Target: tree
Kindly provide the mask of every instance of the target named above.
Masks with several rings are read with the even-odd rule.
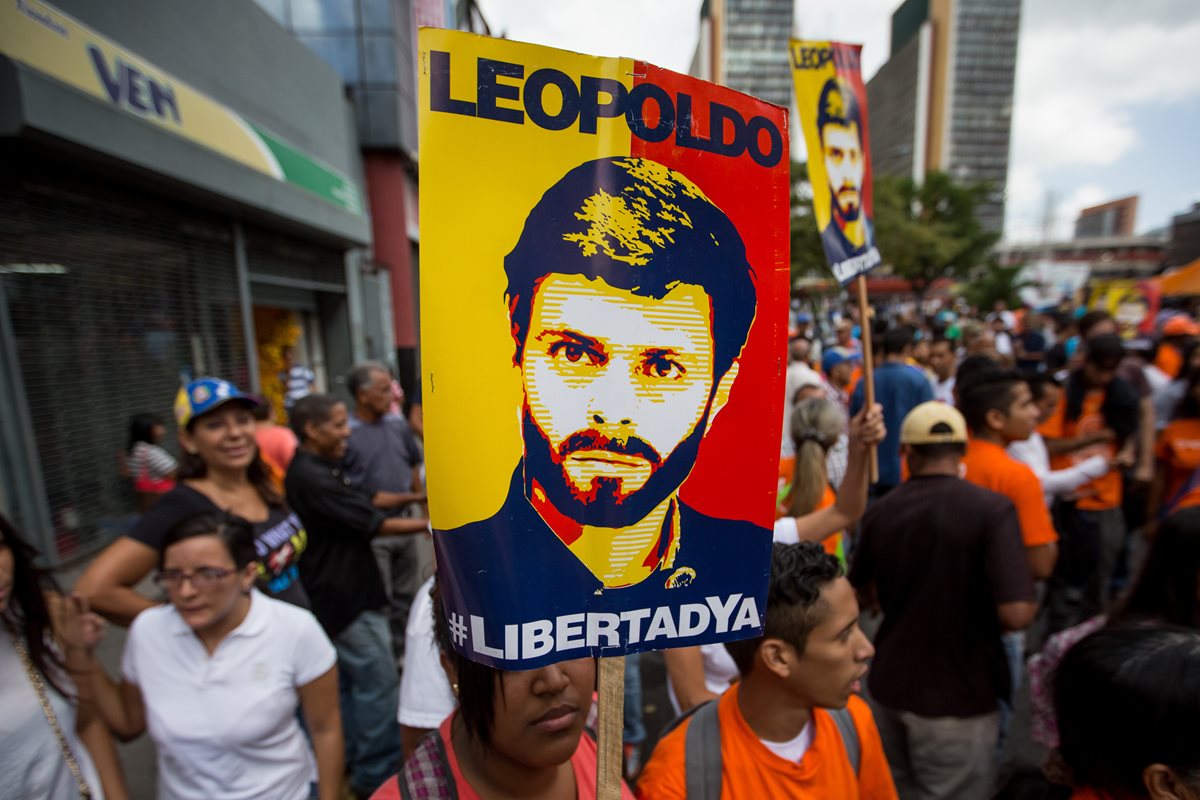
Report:
[[[920,186],[910,178],[877,178],[874,184],[874,211],[876,242],[885,263],[891,265],[893,274],[910,281],[920,299],[935,280],[945,277],[965,277],[984,262],[1000,235],[982,229],[975,212],[976,208],[988,195],[990,188],[986,182],[960,186],[944,172],[929,172]]]
[[[1008,308],[1018,308],[1022,305],[1019,293],[1022,288],[1035,285],[1033,280],[1021,280],[1019,276],[1025,265],[1021,264],[1005,267],[990,259],[986,267],[977,274],[963,290],[963,296],[972,306],[985,312],[993,308],[996,300],[1003,300]]]
[[[812,188],[809,182],[806,164],[793,161],[791,165],[791,190],[790,195],[791,217],[791,260],[790,269],[792,285],[799,277],[811,277],[832,278],[818,232],[812,206]]]

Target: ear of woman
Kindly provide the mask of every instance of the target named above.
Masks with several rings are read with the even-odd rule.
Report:
[[[1169,767],[1163,764],[1157,763],[1147,766],[1143,771],[1143,781],[1151,800],[1196,800],[1200,795],[1200,791],[1194,790],[1189,791],[1177,774]]]

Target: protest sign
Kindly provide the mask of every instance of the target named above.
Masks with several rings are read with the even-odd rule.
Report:
[[[869,315],[865,276],[883,261],[874,241],[872,177],[866,91],[860,68],[861,45],[824,41],[790,40],[790,54],[799,116],[808,154],[808,176],[812,187],[813,211],[823,247],[833,275],[844,287],[855,282],[862,331],[865,399],[868,408],[874,404],[873,353],[867,322]],[[871,481],[878,480],[877,456],[872,450]]]
[[[419,36],[422,373],[429,499],[442,596],[453,643],[464,656],[502,669],[529,669],[560,660],[716,642],[758,635],[765,608],[780,431],[789,272],[787,111],[722,87],[626,58],[601,58],[452,31],[421,29]]]
[[[882,259],[875,245],[873,222],[872,182],[866,92],[860,70],[861,46],[834,42],[791,40],[791,60],[800,122],[808,152],[808,174],[813,194],[813,212],[831,271],[843,286],[878,266]]]

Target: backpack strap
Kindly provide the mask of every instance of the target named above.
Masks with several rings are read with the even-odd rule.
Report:
[[[824,709],[832,718],[836,724],[851,765],[856,775],[860,773],[861,757],[861,744],[858,732],[848,706],[838,709]]]
[[[436,729],[423,737],[398,775],[398,783],[402,800],[413,800],[417,798],[432,800],[458,800],[458,794],[448,756],[440,732]]]
[[[693,709],[688,715],[693,717],[685,733],[685,768],[687,797],[691,800],[719,800],[721,793],[722,763],[721,754],[721,741],[717,700],[711,700]]]

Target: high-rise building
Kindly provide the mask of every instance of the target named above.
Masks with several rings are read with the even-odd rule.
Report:
[[[417,130],[416,29],[421,25],[489,32],[475,0],[255,0],[271,16],[337,71],[354,106],[372,222],[372,257],[367,266],[367,311],[391,321],[389,341],[373,343],[372,356],[390,361],[394,353],[398,378],[410,398],[419,390],[419,238],[417,218]]]
[[[690,70],[691,75],[721,84],[783,107],[792,106],[792,78],[788,59],[789,41],[792,32],[793,0],[704,0],[701,10],[700,36]]]
[[[919,181],[928,170],[941,170],[962,182],[989,182],[993,191],[977,212],[986,229],[1000,231],[1003,227],[1021,0],[905,0],[893,14],[889,59],[867,84],[870,113],[873,167],[878,175],[907,175]]]

